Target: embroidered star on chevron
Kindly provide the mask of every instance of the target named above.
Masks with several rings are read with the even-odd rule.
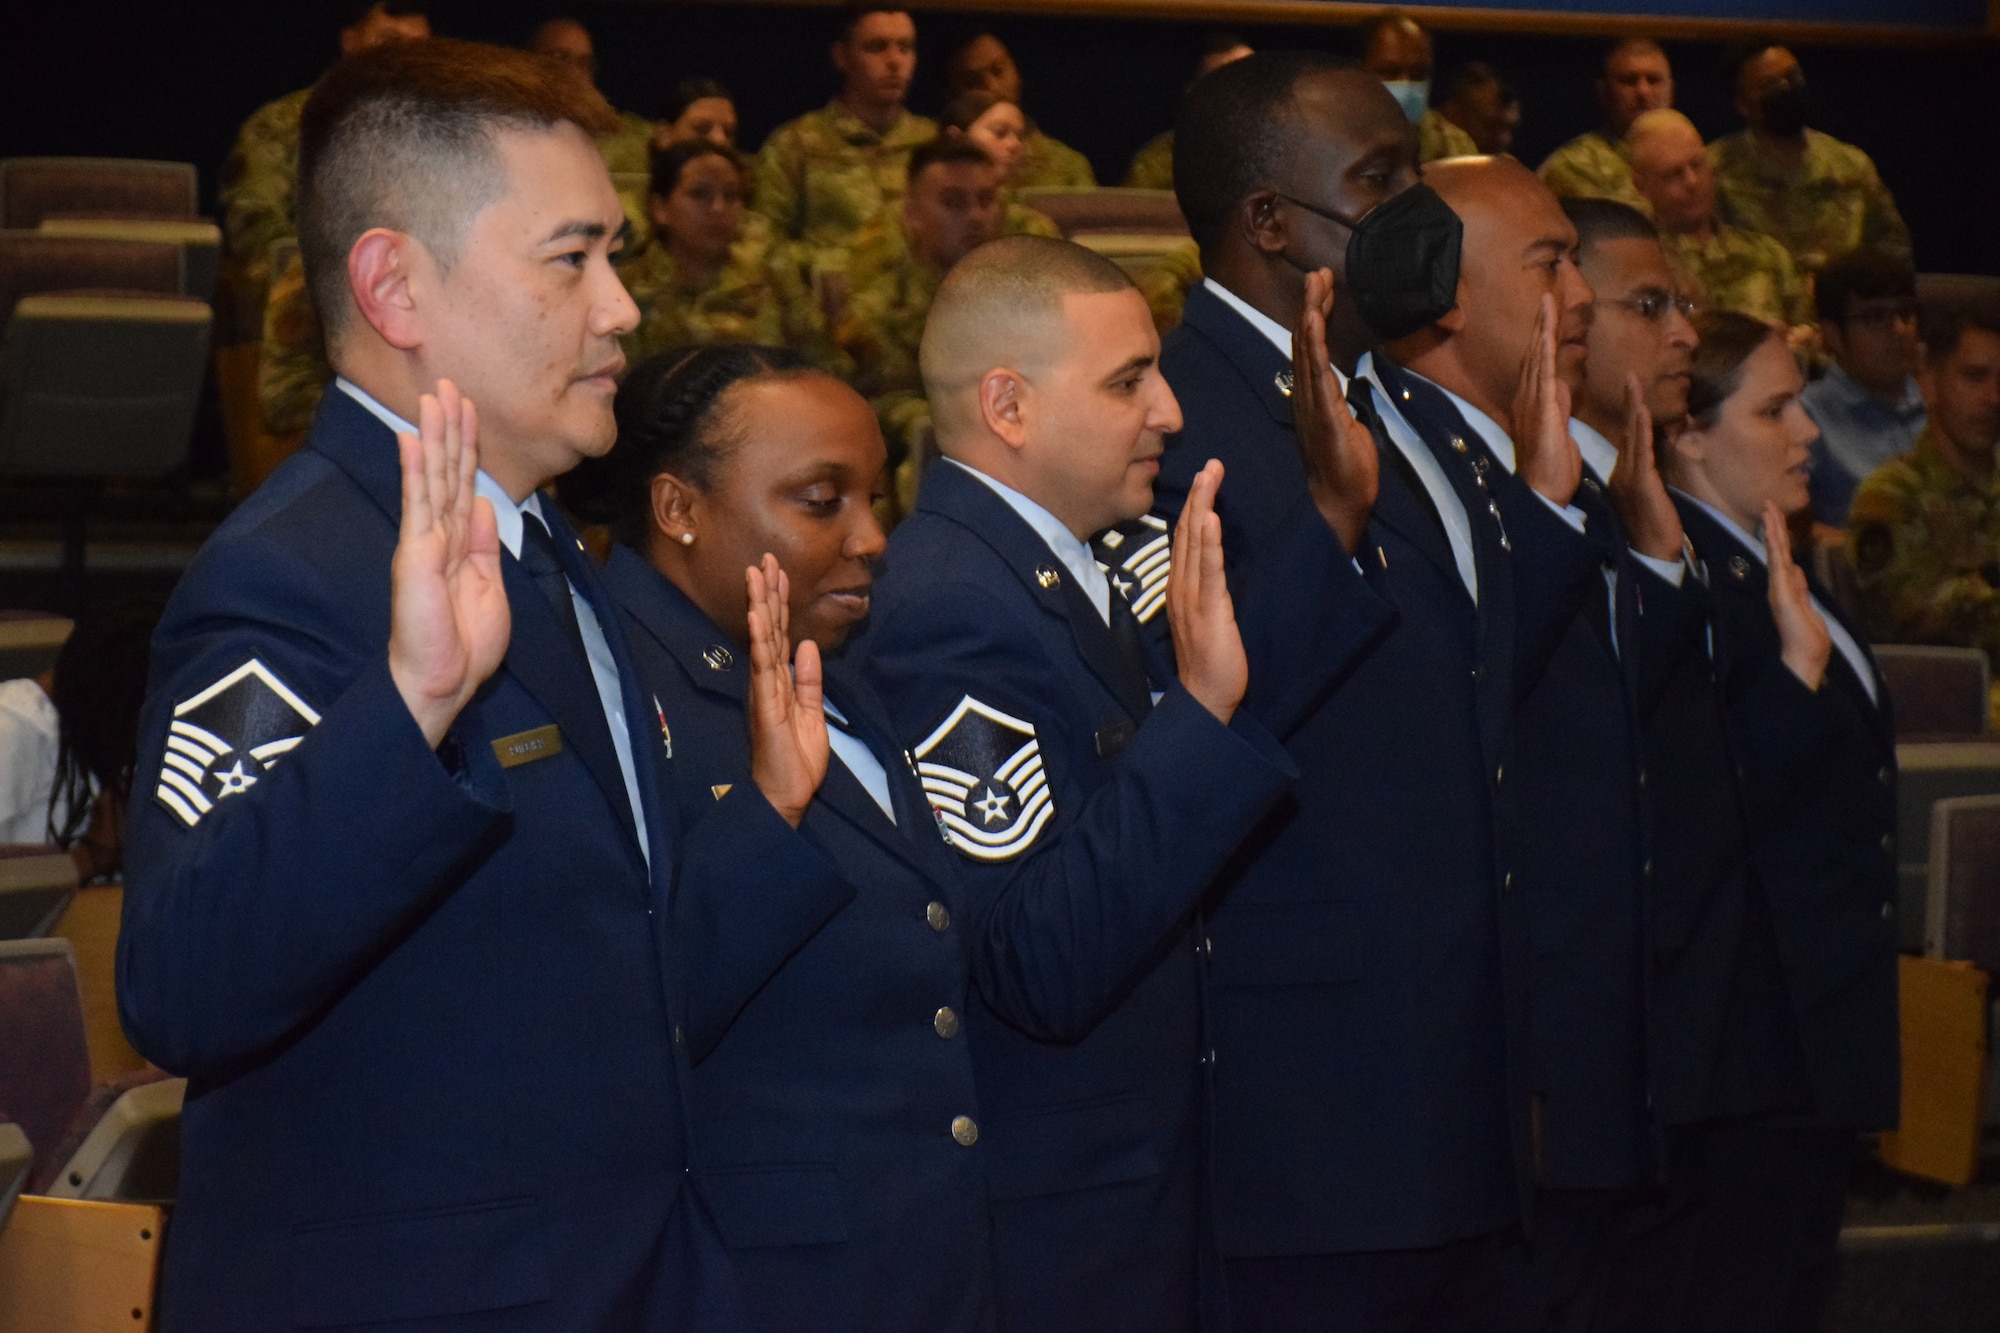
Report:
[[[191,697],[176,704],[167,739],[155,799],[192,829],[219,801],[247,791],[286,754],[298,745],[321,716],[258,659],[251,659]]]
[[[1029,849],[1055,813],[1033,725],[966,695],[946,718],[915,750],[919,779],[949,843],[970,859],[987,862],[1007,861]]]

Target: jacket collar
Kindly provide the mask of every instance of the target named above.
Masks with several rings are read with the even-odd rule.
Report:
[[[1209,343],[1229,363],[1274,421],[1291,428],[1294,419],[1289,399],[1291,364],[1289,356],[1279,351],[1264,334],[1202,282],[1189,290],[1180,326]]]

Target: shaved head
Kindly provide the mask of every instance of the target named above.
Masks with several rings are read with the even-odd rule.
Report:
[[[1635,118],[1628,132],[1628,143],[1635,153],[1642,143],[1667,143],[1676,145],[1690,141],[1700,145],[1702,139],[1699,131],[1683,113],[1669,108],[1648,110]]]
[[[1070,295],[1137,291],[1129,277],[1113,262],[1075,243],[1034,236],[1004,237],[970,252],[944,279],[930,308],[920,347],[920,367],[941,450],[950,455],[955,429],[978,421],[977,387],[988,371],[1004,365],[1032,377],[1038,369],[1058,360],[1069,350],[1065,298]]]

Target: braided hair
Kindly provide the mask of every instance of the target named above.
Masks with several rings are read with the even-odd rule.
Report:
[[[587,459],[557,482],[558,498],[582,522],[608,525],[613,539],[643,553],[653,526],[651,486],[654,477],[669,472],[705,492],[712,486],[717,467],[737,442],[719,405],[725,394],[738,384],[762,378],[818,373],[806,358],[792,349],[724,343],[666,352],[643,361],[626,376],[615,397],[616,443],[603,457]]]
[[[158,599],[138,598],[113,602],[79,617],[54,666],[51,698],[59,719],[58,763],[49,808],[49,836],[55,844],[67,848],[81,835],[90,820],[94,793],[108,790],[121,805],[129,798],[137,755],[138,722],[147,680],[151,637],[163,609]]]

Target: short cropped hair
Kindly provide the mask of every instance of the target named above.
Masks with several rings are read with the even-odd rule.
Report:
[[[836,42],[845,43],[851,38],[856,28],[865,17],[875,13],[900,14],[909,12],[907,3],[882,2],[882,0],[848,0],[839,10],[834,23],[833,38]]]
[[[1351,68],[1351,63],[1321,53],[1305,51],[1260,51],[1212,71],[1193,84],[1176,123],[1173,156],[1175,194],[1193,237],[1205,254],[1219,243],[1235,211],[1252,192],[1272,184],[1288,148],[1297,85],[1309,74]]]
[[[1848,317],[1852,301],[1896,297],[1916,297],[1915,270],[1910,260],[1877,247],[1865,246],[1836,257],[1821,269],[1814,279],[1814,300],[1816,315],[1821,323],[1843,324]]]
[[[1599,67],[1599,78],[1608,78],[1612,61],[1622,54],[1632,51],[1643,51],[1659,54],[1665,59],[1664,49],[1654,39],[1646,37],[1624,37],[1614,41],[1605,48]]]
[[[1483,61],[1470,61],[1455,66],[1439,83],[1437,101],[1450,102],[1460,97],[1468,96],[1480,89],[1491,86],[1499,88],[1502,104],[1509,104],[1519,100],[1518,95],[1497,68]]]
[[[1136,290],[1130,277],[1113,261],[1076,243],[1039,236],[1006,236],[978,247],[953,267],[940,285],[924,329],[919,356],[923,381],[936,409],[942,409],[941,399],[967,386],[953,381],[968,359],[987,346],[1006,346],[1026,352],[1044,345],[1047,340],[1017,337],[1022,326],[1040,323],[1061,314],[1065,296]]]
[[[1766,51],[1784,47],[1783,43],[1773,39],[1759,37],[1727,44],[1722,51],[1719,64],[1719,72],[1724,95],[1732,102],[1738,94],[1742,73],[1745,67]]]
[[[1968,332],[1981,332],[2000,337],[2000,315],[1974,307],[1961,307],[1947,310],[1925,328],[1925,357],[1932,368],[1942,367],[1956,352]]]
[[[662,119],[667,125],[677,122],[696,101],[708,99],[728,100],[734,107],[734,99],[728,90],[718,81],[712,77],[696,75],[682,78],[674,84],[664,105]]]
[[[945,102],[935,117],[940,128],[967,131],[991,108],[1009,100],[985,89],[972,89],[958,93]]]
[[[1587,251],[1597,244],[1619,240],[1643,240],[1658,241],[1658,231],[1653,221],[1632,207],[1619,201],[1597,198],[1564,198],[1560,200],[1563,211],[1578,231],[1580,250]]]
[[[991,167],[993,162],[986,152],[976,144],[966,139],[939,135],[923,142],[912,151],[908,162],[906,180],[913,185],[925,170],[934,165],[957,163],[973,163]]]
[[[386,44],[342,60],[315,86],[301,115],[298,216],[300,254],[310,292],[331,341],[347,320],[347,256],[363,233],[382,226],[418,238],[445,272],[456,262],[470,222],[507,187],[493,135],[503,129],[541,131],[569,121],[593,136],[615,131],[619,121],[607,102],[578,71],[532,53],[449,39]]]

